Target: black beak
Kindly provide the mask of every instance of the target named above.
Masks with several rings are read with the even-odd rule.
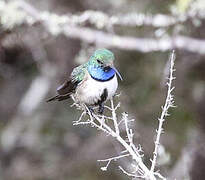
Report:
[[[121,75],[117,69],[113,66],[112,68],[114,69],[121,81],[123,80]]]
[[[110,64],[104,64],[104,68],[107,68],[105,67],[110,68],[111,68],[115,70],[116,74],[117,74],[121,81],[123,81],[122,77],[118,70],[114,67],[113,63],[108,63]]]

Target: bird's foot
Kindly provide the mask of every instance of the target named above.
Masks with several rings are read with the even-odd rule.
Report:
[[[92,107],[87,106],[86,111],[87,114],[89,115],[93,115],[94,113],[94,111]]]
[[[99,107],[98,112],[101,116],[103,114],[104,110],[104,104],[100,104]]]

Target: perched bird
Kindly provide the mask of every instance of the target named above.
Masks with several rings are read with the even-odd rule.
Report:
[[[114,96],[118,86],[118,83],[116,73],[122,81],[122,78],[120,74],[114,66],[113,62],[114,60],[114,54],[110,51],[106,49],[97,49],[94,53],[86,63],[74,68],[70,76],[69,80],[65,81],[62,85],[57,88],[57,95],[47,100],[49,102],[55,100],[61,101],[72,97],[75,102],[79,104],[85,104],[89,109],[93,111],[91,107],[99,106],[98,113],[102,114],[104,110],[104,102]]]

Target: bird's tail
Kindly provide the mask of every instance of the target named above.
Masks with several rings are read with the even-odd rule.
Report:
[[[45,101],[48,102],[53,101],[58,99],[58,95],[57,95],[53,97],[48,99],[48,100]]]
[[[53,97],[52,97],[45,102],[48,102],[55,101],[56,100],[60,101],[70,98],[70,94],[65,94],[67,95],[57,95]]]

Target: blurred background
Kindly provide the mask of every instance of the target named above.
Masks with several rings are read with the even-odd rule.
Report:
[[[165,99],[166,91],[165,85],[168,66],[168,56],[172,49],[176,49],[176,80],[173,84],[176,88],[174,92],[177,108],[171,109],[170,114],[164,125],[165,132],[161,139],[162,146],[158,166],[162,174],[170,179],[187,179],[200,180],[205,179],[205,46],[205,2],[201,0],[68,0],[46,0],[8,1],[0,0],[0,164],[0,180],[87,180],[116,179],[120,180],[129,179],[116,166],[120,164],[126,167],[126,161],[120,161],[112,163],[106,172],[100,170],[102,163],[97,162],[98,159],[104,159],[116,155],[120,146],[110,138],[99,131],[88,126],[73,126],[73,121],[78,119],[81,112],[70,106],[73,102],[69,101],[46,103],[46,99],[55,94],[57,88],[69,75],[74,67],[86,61],[95,49],[105,47],[113,51],[116,59],[115,63],[122,75],[124,80],[120,82],[119,91],[121,95],[119,99],[122,103],[121,111],[129,112],[130,116],[136,119],[134,126],[135,132],[135,143],[142,145],[145,156],[144,160],[149,166],[154,146],[155,132],[162,105]]]

